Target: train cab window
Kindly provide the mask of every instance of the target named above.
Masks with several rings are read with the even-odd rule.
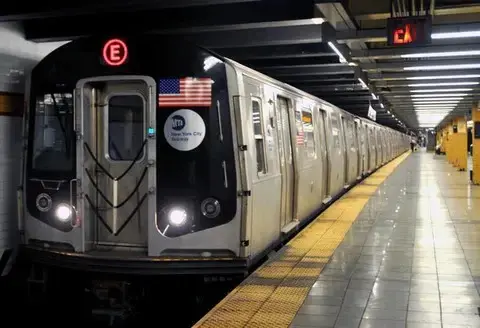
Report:
[[[141,159],[144,151],[143,145],[145,129],[144,108],[144,101],[142,97],[138,95],[115,95],[109,98],[108,105],[108,155],[110,160],[117,161],[131,161],[137,158]]]
[[[71,93],[47,93],[39,95],[36,99],[35,108],[35,114],[33,131],[32,166],[32,170],[47,171],[69,171],[73,169],[74,162],[73,155],[75,139],[73,136],[73,98]]]
[[[265,151],[264,144],[263,122],[262,111],[260,103],[257,99],[252,99],[251,106],[252,104],[252,118],[254,135],[256,152],[257,168],[257,172],[263,174],[267,172]]]
[[[315,158],[316,155],[315,148],[314,132],[313,121],[311,111],[310,113],[308,109],[302,109],[301,116],[302,114],[302,122],[303,128],[305,149],[306,157],[310,159]]]

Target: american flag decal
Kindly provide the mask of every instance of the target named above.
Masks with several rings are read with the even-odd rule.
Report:
[[[297,134],[297,145],[303,145],[305,140],[304,136],[304,132],[300,131],[298,131]]]
[[[189,77],[185,78],[180,78],[160,79],[158,86],[158,107],[210,107],[212,100],[212,85],[213,81],[209,78],[192,78]]]

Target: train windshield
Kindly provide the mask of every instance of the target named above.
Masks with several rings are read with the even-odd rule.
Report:
[[[40,171],[69,171],[73,170],[74,158],[73,117],[73,98],[71,93],[47,93],[39,95],[36,99],[33,138],[32,161],[32,169]]]

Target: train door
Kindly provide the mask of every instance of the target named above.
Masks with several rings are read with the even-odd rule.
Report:
[[[277,131],[280,162],[280,170],[282,178],[281,185],[281,228],[287,227],[288,224],[292,222],[294,214],[293,208],[294,192],[295,188],[294,171],[293,152],[289,114],[289,110],[291,102],[286,98],[277,95]]]
[[[362,160],[363,154],[363,149],[361,141],[361,134],[360,129],[359,122],[356,118],[354,122],[354,127],[353,131],[354,135],[354,147],[356,148],[357,152],[357,169],[356,176],[357,174],[357,179],[360,179],[363,169],[362,170],[363,162],[363,158]]]
[[[322,165],[322,176],[323,186],[322,195],[325,196],[323,202],[327,203],[331,200],[330,193],[329,179],[330,165],[329,153],[327,150],[326,113],[323,109],[319,108],[319,113],[318,128],[320,140],[320,149]]]
[[[376,167],[376,156],[377,158],[376,142],[374,133],[372,125],[367,128],[368,129],[369,149],[370,155],[369,172],[373,171]]]
[[[350,161],[349,146],[350,145],[349,138],[349,133],[348,124],[344,116],[342,114],[341,116],[341,122],[343,138],[343,146],[344,144],[343,151],[345,160],[344,161],[344,186],[348,188],[349,182],[349,165]]]
[[[331,156],[329,176],[330,181],[329,184],[330,189],[328,193],[332,196],[341,190],[344,184],[345,179],[344,174],[345,169],[344,166],[346,161],[342,147],[341,133],[342,133],[339,120],[339,116],[336,112],[330,111],[331,135],[331,139],[332,141],[329,149]]]
[[[156,200],[152,192],[156,184],[155,171],[156,145],[154,136],[155,126],[155,82],[147,77],[105,77],[82,80],[77,84],[75,114],[76,131],[79,135],[77,139],[77,176],[78,212],[83,221],[84,234],[86,249],[119,248],[123,250],[147,250],[149,221],[154,220]]]
[[[376,167],[379,167],[382,163],[382,154],[383,150],[382,143],[381,139],[379,135],[379,130],[375,126],[374,131],[374,138],[375,138],[377,154],[376,159]]]

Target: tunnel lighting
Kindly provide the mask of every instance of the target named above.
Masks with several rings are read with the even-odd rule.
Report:
[[[453,32],[433,33],[431,34],[431,38],[434,39],[446,39],[459,38],[463,38],[480,37],[480,31],[465,31],[463,32]]]
[[[421,58],[442,57],[449,57],[470,56],[476,56],[480,55],[480,50],[471,50],[469,51],[458,51],[442,52],[420,53],[410,54],[406,54],[399,56],[402,58]]]
[[[385,108],[383,104],[384,103],[380,103],[380,106],[382,109]]]
[[[368,89],[368,88],[367,84],[362,80],[364,79],[358,78],[358,80],[364,89]]]
[[[444,83],[424,83],[408,84],[409,87],[430,87],[449,86],[462,86],[475,85],[479,85],[480,83],[480,82],[446,82]]]
[[[333,51],[337,54],[341,63],[346,63],[348,62],[344,56],[343,55],[332,42],[328,42],[328,44]]]
[[[373,93],[371,93],[371,95],[373,99],[374,100],[378,100],[377,96]]]
[[[410,92],[415,93],[419,93],[424,92],[428,93],[433,92],[460,92],[473,91],[473,89],[471,88],[453,88],[451,89],[422,89],[410,90]]]
[[[480,63],[475,63],[477,64],[466,64],[446,65],[426,65],[412,66],[404,67],[403,70],[406,71],[411,71],[432,70],[439,70],[460,69],[471,69],[480,68]]]
[[[428,80],[447,79],[459,79],[476,78],[480,78],[480,74],[467,74],[465,75],[449,75],[429,76],[420,76],[408,77],[405,79],[410,80]]]

